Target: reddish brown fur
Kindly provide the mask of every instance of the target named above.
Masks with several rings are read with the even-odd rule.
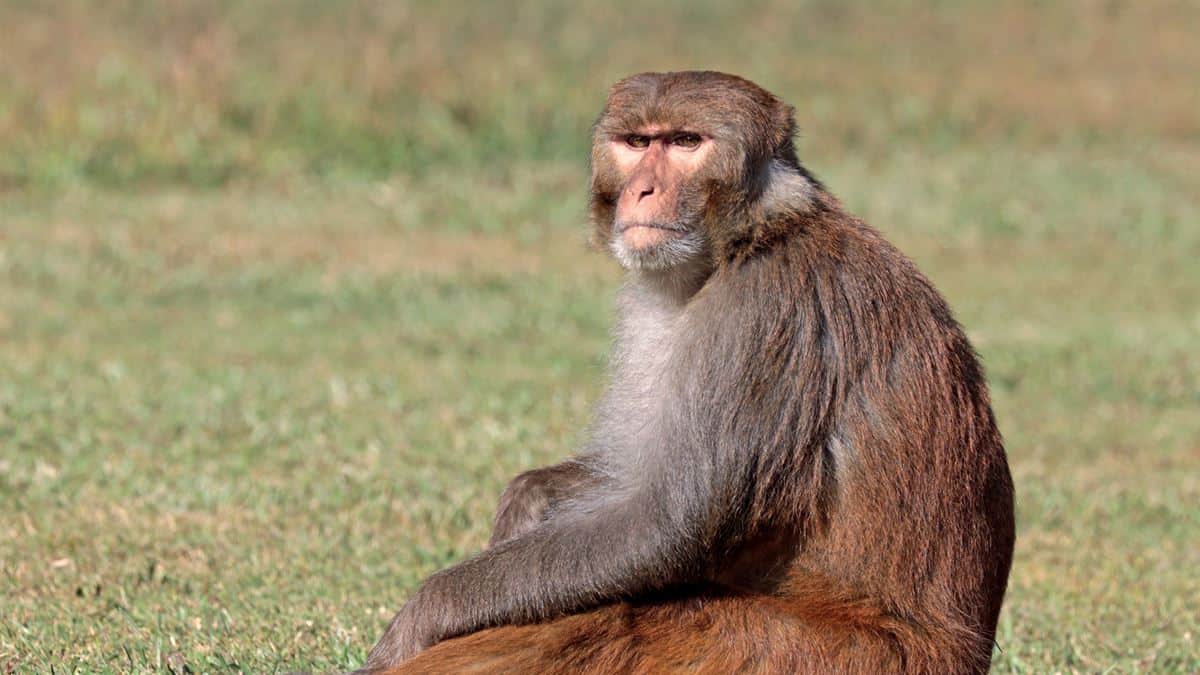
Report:
[[[623,598],[530,620],[522,617],[437,643],[388,673],[981,673],[987,670],[1013,548],[1012,485],[977,357],[939,294],[905,257],[859,220],[802,169],[793,152],[791,108],[750,82],[718,73],[639,75],[616,85],[597,127],[593,163],[593,220],[599,241],[611,239],[616,197],[627,179],[614,171],[602,140],[646,125],[697,126],[715,133],[722,147],[696,178],[710,265],[683,302],[684,341],[675,346],[682,367],[669,386],[688,405],[665,410],[661,422],[690,454],[664,456],[675,462],[713,462],[717,473],[680,465],[681,477],[694,471],[709,481],[744,474],[748,479],[725,483],[694,511],[710,519],[691,536],[702,544],[701,558],[664,589],[644,574]],[[558,494],[538,481],[564,471],[553,467],[521,480],[536,487],[526,504],[519,484],[506,493],[498,520],[497,541],[534,529]]]
[[[538,625],[496,627],[438,644],[387,674],[396,675],[418,673],[544,673],[550,675],[606,673],[723,675],[729,673],[782,674],[970,673],[986,670],[989,656],[953,654],[942,645],[977,639],[968,629],[932,629],[887,615],[884,611],[848,594],[840,596],[827,585],[810,578],[810,589],[792,585],[779,596],[705,594],[653,603],[621,602]]]

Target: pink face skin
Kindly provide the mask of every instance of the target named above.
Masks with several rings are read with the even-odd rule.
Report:
[[[655,125],[639,129],[637,133],[609,140],[611,154],[618,168],[627,178],[625,187],[618,199],[616,214],[617,235],[622,245],[632,251],[644,251],[682,236],[686,233],[676,228],[679,189],[703,163],[712,148],[712,139],[698,133]]]

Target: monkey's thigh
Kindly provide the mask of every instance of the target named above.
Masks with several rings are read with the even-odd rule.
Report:
[[[534,625],[497,627],[440,643],[391,671],[391,675],[458,673],[544,673],[560,675],[614,673],[688,673],[711,674],[878,673],[903,672],[903,661],[890,640],[877,640],[871,632],[845,631],[845,626],[819,625],[762,599],[723,597],[688,599],[650,605],[620,603]]]

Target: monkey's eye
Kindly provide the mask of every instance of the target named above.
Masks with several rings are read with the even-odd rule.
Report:
[[[698,147],[702,140],[701,136],[699,134],[691,133],[682,133],[673,137],[672,144],[682,148],[691,149]]]
[[[649,136],[639,135],[628,135],[625,140],[626,144],[634,148],[644,148],[648,147],[650,140]]]

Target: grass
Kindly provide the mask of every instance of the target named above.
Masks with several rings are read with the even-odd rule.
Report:
[[[710,66],[747,74],[797,104],[806,161],[846,202],[910,254],[950,299],[986,361],[1018,491],[1019,536],[995,672],[1192,673],[1200,664],[1200,198],[1194,177],[1200,172],[1200,13],[1189,3],[671,3],[644,15],[625,2],[579,11],[537,4],[464,8],[451,3],[57,3],[54,8],[0,1],[0,304],[0,672],[259,672],[356,667],[394,609],[424,575],[481,547],[497,493],[512,473],[568,454],[600,386],[616,267],[583,245],[586,133],[609,81],[632,70]]]

